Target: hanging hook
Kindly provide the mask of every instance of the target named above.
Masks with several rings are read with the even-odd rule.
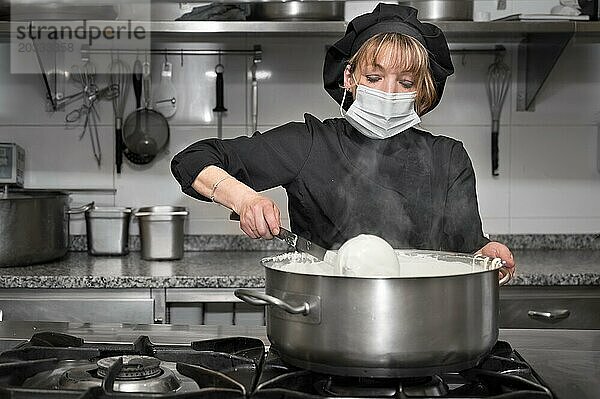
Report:
[[[463,67],[466,65],[466,53],[463,53],[461,59],[461,63]]]
[[[164,63],[167,64],[168,62],[168,51],[165,47],[164,52]]]
[[[502,63],[504,58],[504,53],[502,51],[498,51],[496,54],[495,58],[495,62],[498,63]]]
[[[182,68],[184,64],[183,49],[180,49],[180,62]]]
[[[503,62],[505,53],[505,48],[502,46],[498,46],[498,44],[495,48],[495,63],[498,64]]]

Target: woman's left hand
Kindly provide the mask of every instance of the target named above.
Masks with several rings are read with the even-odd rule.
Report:
[[[499,258],[506,262],[505,267],[507,268],[511,275],[513,275],[515,270],[515,263],[514,258],[510,250],[504,244],[497,242],[490,242],[475,253],[480,255],[487,256],[493,258]]]

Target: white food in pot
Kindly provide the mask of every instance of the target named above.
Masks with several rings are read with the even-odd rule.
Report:
[[[367,276],[371,277],[382,276],[394,276],[400,274],[400,264],[393,248],[388,242],[377,236],[373,235],[361,234],[345,242],[338,251],[337,258],[335,263],[336,269],[336,274],[346,276]]]
[[[444,277],[468,274],[498,269],[501,265],[501,258],[493,259],[479,255],[454,254],[431,251],[405,250],[395,249],[395,255],[400,266],[396,272],[385,276],[373,274],[372,269],[367,268],[365,273],[349,276],[342,274],[337,265],[337,251],[327,251],[324,261],[319,261],[307,254],[296,252],[283,254],[272,258],[267,267],[287,272],[311,275],[358,278],[409,278],[432,277]]]

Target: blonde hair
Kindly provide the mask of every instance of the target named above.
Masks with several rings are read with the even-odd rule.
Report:
[[[436,101],[437,95],[429,67],[429,60],[427,51],[422,44],[412,37],[398,33],[379,33],[366,41],[349,61],[351,73],[358,72],[370,66],[381,65],[413,74],[416,95],[415,104],[417,114],[421,115],[428,111]]]

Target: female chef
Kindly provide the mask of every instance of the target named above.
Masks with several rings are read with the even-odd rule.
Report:
[[[321,121],[309,114],[304,114],[304,122],[291,122],[263,133],[226,140],[208,139],[194,143],[173,158],[171,168],[184,193],[201,200],[216,202],[240,214],[240,228],[251,238],[271,238],[279,233],[280,212],[276,204],[259,191],[282,185],[288,194],[288,206],[292,231],[326,248],[337,248],[347,240],[360,234],[372,234],[383,238],[395,248],[429,249],[482,254],[503,259],[509,268],[515,268],[511,251],[503,244],[490,241],[483,236],[477,200],[474,173],[470,159],[461,142],[418,129],[419,117],[432,110],[440,102],[446,79],[454,71],[447,43],[442,31],[434,25],[419,22],[416,9],[400,5],[380,4],[372,12],[358,17],[349,23],[345,36],[328,49],[323,72],[325,90],[340,106],[341,117]]]

